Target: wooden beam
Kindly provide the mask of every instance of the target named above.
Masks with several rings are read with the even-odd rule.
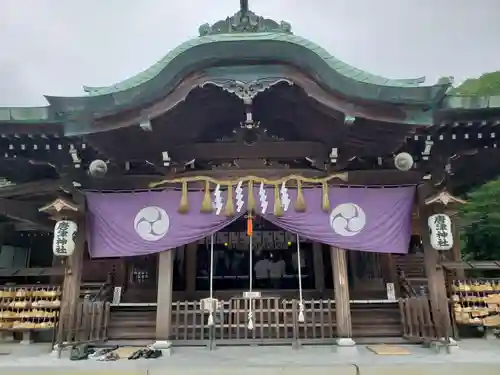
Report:
[[[38,195],[49,194],[58,191],[61,184],[60,180],[41,180],[27,183],[8,186],[0,188],[0,198],[9,198],[21,196],[32,195]]]
[[[325,177],[328,172],[311,169],[298,169],[292,168],[288,169],[266,168],[257,169],[222,168],[218,169],[197,171],[189,171],[168,176],[170,178],[177,178],[199,176],[208,176],[213,178],[225,180],[238,178],[248,176],[256,176],[269,179],[277,179],[291,175],[300,175],[309,178],[316,178]],[[151,182],[166,180],[163,178],[157,178]],[[203,184],[200,184],[200,188],[202,188]],[[343,181],[339,180],[337,181],[341,182]]]
[[[174,173],[168,176],[152,175],[108,175],[104,178],[100,179],[88,179],[82,182],[85,189],[106,190],[149,189],[151,183],[164,181],[166,176],[170,179],[193,176],[209,176],[213,178],[227,179],[247,176],[252,175],[270,179],[275,179],[294,174],[301,175],[305,177],[322,177],[326,176],[326,172],[311,169],[307,170],[301,169],[271,169],[246,170],[238,169],[220,169]],[[198,185],[201,190],[204,187],[203,182]],[[189,186],[196,189],[196,184],[194,183]]]
[[[172,156],[175,160],[186,161],[194,159],[207,159],[214,160],[221,159],[225,160],[244,159],[254,159],[257,157],[263,159],[295,159],[308,157],[311,158],[326,158],[328,155],[328,150],[323,143],[316,142],[283,142],[261,142],[251,145],[247,145],[240,143],[225,142],[215,143],[198,143],[186,146],[179,147],[172,150]]]
[[[347,180],[336,179],[331,182],[336,185],[363,186],[384,186],[407,185],[416,185],[422,182],[422,173],[415,171],[403,172],[396,170],[350,170],[345,172],[349,176]],[[189,171],[176,174],[178,175],[169,176],[169,179],[198,176],[209,176],[215,178],[225,179],[249,176],[257,176],[270,179],[273,178],[279,178],[295,174],[310,178],[318,178],[327,176],[328,172],[311,169],[275,169],[271,168],[267,169],[226,169],[222,168],[220,169],[198,171]],[[157,176],[150,181],[161,180],[165,180]],[[337,171],[340,176],[345,171]]]
[[[30,277],[51,276],[63,276],[65,273],[65,269],[62,267],[40,267],[38,268],[18,268],[4,269],[0,269],[0,277]]]
[[[62,122],[49,121],[32,123],[14,121],[10,122],[6,121],[7,122],[0,121],[1,127],[1,132],[4,134],[29,135],[55,135],[62,136],[64,133],[64,123]]]
[[[307,95],[319,103],[334,110],[342,112],[352,116],[370,119],[379,121],[398,122],[405,119],[405,115],[404,110],[401,106],[397,106],[386,103],[381,104],[367,101],[353,100],[353,98],[347,98],[334,92],[325,90],[315,81],[298,69],[293,67],[287,67],[287,72],[286,76],[303,89]]]
[[[176,173],[167,176],[153,175],[120,175],[110,174],[101,179],[93,179],[89,178],[81,182],[85,189],[106,190],[149,189],[151,183],[160,182],[167,178],[171,179],[196,176],[207,176],[220,179],[228,179],[248,176],[250,175],[270,179],[277,179],[294,174],[310,178],[318,178],[327,176],[327,172],[313,169],[277,169],[273,168],[265,169],[222,169],[189,171]],[[403,172],[395,170],[356,170],[352,171],[348,171],[348,178],[346,182],[338,179],[331,182],[337,185],[362,186],[366,185],[370,186],[399,185],[416,185],[421,183],[423,174],[417,171]],[[204,186],[201,182],[198,186],[201,190]],[[196,184],[194,183],[189,186],[196,189]]]
[[[500,262],[498,261],[444,261],[439,264],[444,268],[451,270],[495,270],[500,269]]]
[[[29,202],[19,201],[2,198],[0,198],[0,214],[19,221],[28,222],[42,227],[45,229],[52,231],[54,226],[52,222],[43,214],[39,213],[37,205]]]

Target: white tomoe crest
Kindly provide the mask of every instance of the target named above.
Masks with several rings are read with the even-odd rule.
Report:
[[[75,243],[76,235],[78,228],[77,224],[75,222],[68,220],[61,220],[56,223],[54,228],[53,247],[53,253],[57,256],[69,256],[74,253],[75,247]]]
[[[428,224],[430,232],[430,242],[432,247],[437,250],[450,250],[453,246],[454,238],[453,240],[452,225],[451,220],[449,216],[445,214],[434,214],[428,218]]]
[[[341,236],[348,237],[354,236],[362,231],[366,224],[366,215],[363,209],[359,205],[352,203],[344,203],[335,207],[330,214],[330,225],[334,232]]]
[[[143,240],[151,242],[158,241],[166,235],[170,226],[170,219],[167,213],[163,208],[155,206],[148,206],[140,210],[136,215],[134,221],[134,228],[136,232]]]

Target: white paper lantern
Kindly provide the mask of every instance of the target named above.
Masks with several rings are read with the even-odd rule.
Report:
[[[409,171],[413,167],[414,161],[412,155],[406,152],[402,152],[402,153],[397,154],[394,159],[394,162],[397,169],[401,171]]]
[[[108,167],[106,162],[102,160],[98,159],[96,159],[91,162],[89,166],[89,174],[93,177],[97,178],[104,177],[108,171]]]
[[[449,216],[444,214],[436,214],[428,217],[428,224],[430,231],[430,242],[432,247],[437,250],[450,250],[453,246],[453,240],[452,225],[451,220]]]
[[[57,256],[69,256],[74,253],[75,247],[75,240],[78,227],[76,223],[72,221],[68,220],[59,220],[55,225],[54,231],[53,248],[53,253]]]

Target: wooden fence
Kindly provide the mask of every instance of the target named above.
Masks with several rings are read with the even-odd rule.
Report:
[[[92,301],[87,299],[78,303],[75,313],[72,315],[60,316],[57,328],[56,343],[59,347],[74,345],[80,343],[89,343],[102,342],[107,340],[107,330],[109,322],[110,312],[110,303],[105,301]]]
[[[428,343],[434,341],[447,340],[455,334],[450,332],[451,328],[446,326],[446,320],[441,316],[433,316],[431,310],[429,297],[423,296],[400,299],[401,320],[403,331],[403,337],[413,342],[420,343]],[[447,310],[445,313],[450,313]]]
[[[302,344],[332,344],[336,338],[336,313],[334,300],[316,300],[312,299],[304,301],[304,321],[299,321],[299,301],[295,299],[283,299],[279,297],[267,297],[256,299],[237,298],[217,302],[213,312],[214,325],[208,326],[209,310],[201,302],[185,301],[173,302],[172,309],[171,339],[176,346],[200,346],[229,345],[276,344],[298,346]],[[132,340],[155,340],[156,306],[113,306],[111,310],[109,302],[82,302],[74,319],[63,320],[58,343],[70,344],[111,340],[125,341]],[[377,341],[377,338],[402,336],[400,313],[397,303],[383,303],[375,301],[361,301],[351,304],[353,331],[357,337],[367,337]],[[413,333],[413,324],[405,331]],[[249,330],[250,312],[252,325]]]
[[[312,300],[304,301],[304,322],[298,322],[299,310],[299,301],[286,299],[272,298],[246,299],[234,299],[219,302],[213,314],[215,323],[212,327],[208,325],[208,311],[202,308],[201,302],[174,302],[172,312],[172,338],[177,345],[211,345],[214,341],[219,345],[257,344],[286,344],[332,342],[336,336],[335,313],[335,302],[331,300]],[[253,328],[249,330],[250,313]]]

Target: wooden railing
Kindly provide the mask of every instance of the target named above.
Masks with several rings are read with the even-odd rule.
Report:
[[[307,331],[311,330],[311,323],[301,323],[301,326],[297,325],[298,304],[297,300],[281,300],[277,298],[260,298],[255,300],[244,299],[234,299],[218,302],[213,314],[215,325],[208,326],[208,310],[202,308],[201,302],[174,302],[172,312],[172,339],[178,344],[208,344],[216,341],[219,345],[249,343],[259,343],[265,341],[269,343],[292,343],[297,337],[299,331],[304,332],[303,336],[307,338]],[[307,301],[305,305],[305,315],[315,319],[321,319],[316,312],[313,301]],[[253,328],[248,328],[250,311]]]
[[[298,308],[299,306],[298,301],[290,301],[289,307],[292,311],[293,317],[295,318],[296,332],[296,338],[299,344],[315,343],[319,344],[324,343],[331,343],[336,337],[336,321],[335,300],[308,300],[304,302],[305,317],[304,322],[299,322],[297,319],[299,312]]]
[[[400,301],[400,306],[403,331],[403,337],[413,342],[424,344],[435,341],[447,340],[454,334],[450,334],[450,327],[446,326],[446,319],[442,316],[433,316],[431,311],[430,300],[425,296],[419,296],[402,299]],[[442,313],[449,314],[449,310]]]
[[[219,301],[215,304],[213,314],[214,325],[208,326],[209,310],[202,302],[185,301],[173,302],[172,309],[171,339],[176,346],[206,346],[211,348],[217,345],[285,344],[297,347],[303,344],[330,344],[337,338],[335,300],[308,299],[304,301],[304,321],[299,321],[299,301],[295,299],[282,299],[278,297],[267,297],[252,300],[241,298]],[[111,311],[109,303],[99,302],[87,302],[80,305],[76,318],[67,323],[64,319],[61,324],[73,324],[63,327],[64,336],[57,341],[68,344],[109,340],[151,340],[155,338],[156,306],[113,306]],[[388,337],[402,337],[401,324],[397,302],[385,301],[351,301],[353,332],[357,337],[379,338]],[[250,311],[252,326],[249,330]]]
[[[80,297],[83,299],[88,299],[92,301],[111,301],[114,287],[114,274],[110,272],[107,276],[106,280],[103,282],[86,283],[82,284],[80,291]]]
[[[107,340],[107,331],[109,323],[110,309],[110,303],[103,301],[93,301],[85,300],[78,303],[76,310],[74,315],[70,315],[60,316],[57,328],[56,345],[60,348],[67,346],[71,346],[82,343],[90,343],[103,342]]]
[[[269,344],[293,344],[299,341],[306,343],[310,341],[317,342],[321,340],[329,342],[335,338],[336,331],[335,324],[335,305],[333,300],[314,300],[304,301],[304,322],[298,322],[299,309],[297,300],[282,300],[278,298],[261,298],[252,300],[244,299],[235,299],[220,302],[214,314],[215,325],[211,327],[208,326],[208,312],[203,309],[200,302],[174,302],[173,309],[172,327],[173,331],[172,339],[178,344],[198,342],[207,344],[211,341],[216,341],[218,345],[256,344],[265,342]],[[249,315],[251,311],[253,328],[249,329]]]
[[[228,301],[219,301],[213,314],[215,323],[212,327],[208,325],[208,312],[200,302],[174,302],[172,312],[172,339],[176,345],[202,345],[275,344],[289,344],[297,347],[303,344],[330,344],[336,339],[336,317],[334,300],[304,300],[304,322],[299,322],[299,301],[295,299],[285,300],[278,298],[261,298],[252,300],[244,299],[232,299]],[[387,304],[351,303],[354,332],[361,334],[368,332],[370,337],[401,336],[401,330],[399,314],[396,304]],[[248,328],[250,311],[252,316],[252,329]]]
[[[397,269],[398,284],[400,287],[400,295],[406,298],[409,297],[415,297],[419,295],[417,293],[407,278],[405,272],[398,268]]]

